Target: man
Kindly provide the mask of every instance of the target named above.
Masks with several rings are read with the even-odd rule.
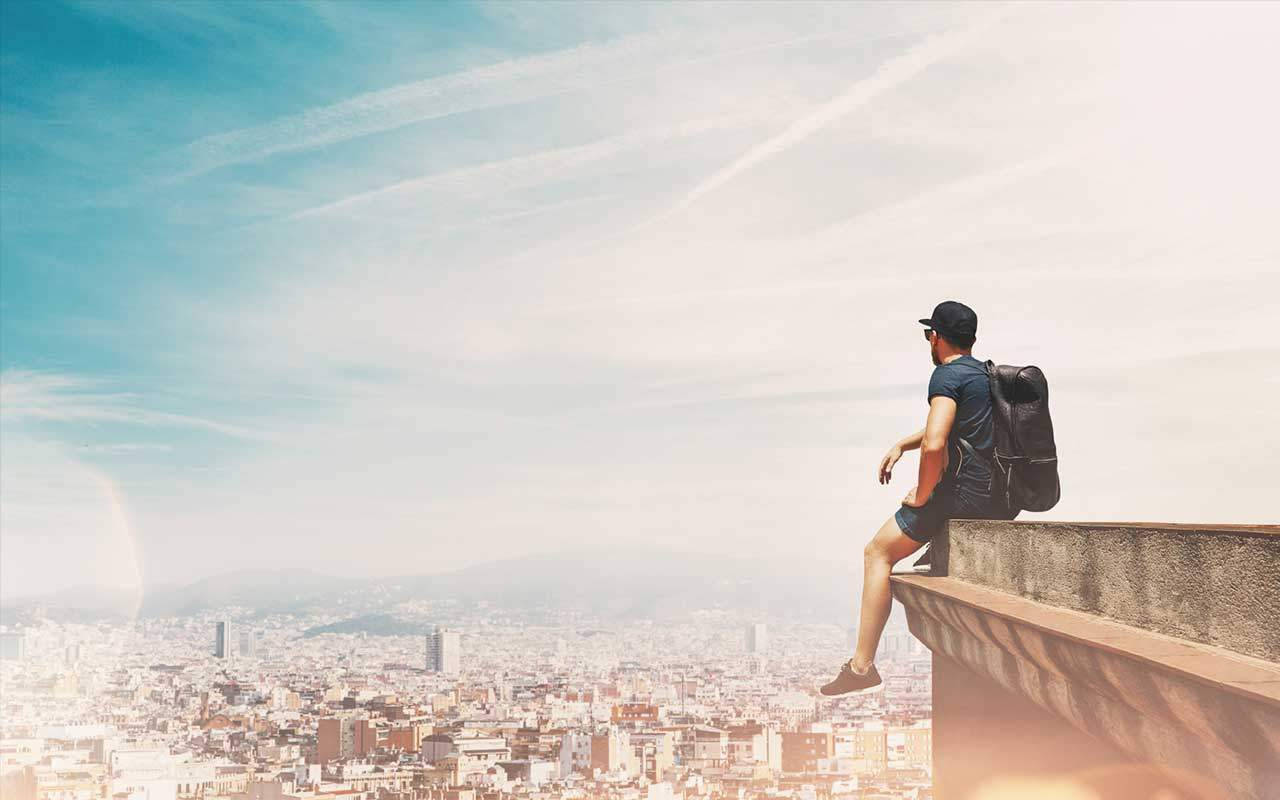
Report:
[[[971,308],[954,300],[938,304],[929,319],[921,319],[935,368],[928,386],[929,411],[924,429],[894,444],[880,462],[878,475],[881,485],[890,482],[893,468],[906,450],[920,449],[920,462],[916,486],[907,493],[896,513],[887,520],[864,550],[864,574],[858,639],[853,657],[843,664],[836,678],[820,688],[823,695],[833,696],[870,688],[882,683],[872,661],[892,606],[889,577],[893,564],[920,549],[953,518],[1009,519],[1013,517],[999,500],[992,498],[990,460],[994,445],[991,398],[985,364],[971,356],[977,328],[977,316]]]

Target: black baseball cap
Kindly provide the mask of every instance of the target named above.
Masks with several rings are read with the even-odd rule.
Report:
[[[930,318],[918,320],[920,323],[942,334],[961,338],[976,337],[977,325],[977,315],[970,307],[957,301],[948,300],[938,304],[933,311]]]

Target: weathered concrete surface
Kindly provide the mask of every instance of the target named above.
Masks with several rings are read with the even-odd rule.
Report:
[[[1272,661],[1280,661],[1280,526],[1201,526],[1128,523],[1000,522],[955,520],[939,544],[948,576],[1058,607],[1082,611],[1179,638],[1212,645]]]
[[[969,746],[965,760],[945,751],[946,742],[962,737],[995,743],[1023,736],[1025,743],[1054,741],[1064,723],[1098,741],[1097,747],[1080,749],[1096,762],[1110,749],[1118,759],[1175,766],[1216,781],[1235,797],[1274,800],[1280,791],[1280,666],[1197,644],[1189,643],[945,578],[895,577],[894,594],[907,606],[909,627],[932,651],[980,677],[968,687],[962,679],[935,685],[935,704],[945,711],[935,716],[935,778],[940,799],[961,798],[983,773],[1018,775],[1064,762],[1066,754],[1053,753],[1021,763],[992,750],[984,762],[979,746]],[[948,719],[946,707],[983,705],[988,682],[1048,712],[1041,719],[1023,713],[1011,724],[1006,710]],[[1063,736],[1062,747],[1080,748],[1079,741]]]

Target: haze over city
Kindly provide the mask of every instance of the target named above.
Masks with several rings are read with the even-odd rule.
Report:
[[[861,548],[908,487],[874,482],[879,455],[922,420],[929,359],[915,322],[943,298],[963,299],[979,311],[978,357],[1043,367],[1052,380],[1064,495],[1055,518],[1259,522],[1274,514],[1275,463],[1265,429],[1274,373],[1280,113],[1274,101],[1276,4],[893,5],[4,3],[3,12],[2,269],[3,458],[0,462],[0,590],[7,599],[84,585],[175,586],[247,567],[288,566],[353,577],[430,574],[513,556],[643,549],[856,565]]]

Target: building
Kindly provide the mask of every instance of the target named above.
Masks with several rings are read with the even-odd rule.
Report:
[[[563,778],[575,774],[590,775],[592,758],[592,734],[588,732],[569,731],[564,734],[560,746],[560,773]]]
[[[814,696],[804,692],[794,691],[785,691],[771,697],[766,702],[766,709],[771,718],[785,726],[794,727],[816,720],[818,705]]]
[[[828,731],[798,731],[796,732],[782,732],[781,737],[781,767],[783,772],[794,773],[817,772],[819,761],[834,757],[834,745],[833,734]]]
[[[256,637],[253,630],[246,628],[239,631],[238,637],[238,652],[241,657],[252,659],[256,657]]]
[[[903,751],[905,766],[909,768],[918,767],[931,768],[932,758],[932,737],[931,720],[921,720],[903,731],[904,741]]]
[[[447,774],[455,784],[462,784],[484,775],[501,762],[511,761],[511,749],[502,736],[468,736],[445,734],[432,734],[422,738],[420,749],[422,760]]]
[[[646,703],[623,703],[613,705],[611,712],[611,720],[615,725],[619,724],[644,727],[658,724],[660,717],[659,706]]]
[[[15,775],[18,791],[15,796],[35,800],[103,800],[110,796],[111,781],[105,766],[101,764],[80,764],[64,767],[41,765],[25,765],[20,776]]]
[[[602,733],[572,731],[565,733],[562,739],[560,754],[561,762],[561,776],[566,777],[575,773],[592,777],[596,772],[637,776],[640,770],[640,761],[633,747],[628,732],[612,728]]]
[[[731,764],[764,765],[773,772],[781,769],[781,738],[776,728],[752,723],[744,725],[729,727],[728,735],[729,760]]]
[[[745,638],[746,650],[749,654],[760,655],[766,653],[768,645],[767,625],[759,622],[747,625]]]
[[[692,757],[688,763],[697,770],[710,767],[723,767],[727,765],[729,757],[729,736],[727,731],[710,726],[698,725],[692,728],[690,732],[692,740]]]
[[[0,633],[0,660],[23,660],[26,655],[26,647],[25,636],[22,631]]]
[[[886,631],[882,637],[877,649],[876,660],[880,662],[904,660],[912,658],[928,658],[928,652],[924,645],[907,631]]]
[[[317,730],[317,757],[322,764],[339,759],[364,756],[376,750],[379,745],[379,730],[371,719],[355,716],[342,716],[319,720]]]
[[[231,640],[232,628],[229,621],[224,620],[215,623],[215,631],[214,654],[216,658],[224,659],[231,658],[233,654],[232,644]]]
[[[487,760],[510,760],[510,749],[502,736],[472,736],[448,734],[431,734],[420,738],[420,749],[423,761],[431,763],[447,757],[461,754],[466,755],[488,754],[492,757]],[[504,756],[501,751],[506,751]]]
[[[669,731],[645,731],[631,733],[629,738],[635,756],[639,775],[654,783],[662,781],[666,771],[674,765],[674,735]]]
[[[426,637],[426,660],[425,667],[427,671],[450,675],[457,675],[461,670],[461,653],[460,632],[446,628],[438,628]]]
[[[854,759],[854,770],[856,774],[867,776],[879,776],[884,774],[888,765],[888,746],[887,735],[883,725],[877,722],[872,722],[859,729],[842,732],[841,739],[847,738],[850,748],[848,755]]]
[[[388,731],[387,743],[390,748],[410,753],[416,753],[420,751],[423,738],[432,733],[433,726],[429,724],[416,722],[402,722],[392,726]]]

